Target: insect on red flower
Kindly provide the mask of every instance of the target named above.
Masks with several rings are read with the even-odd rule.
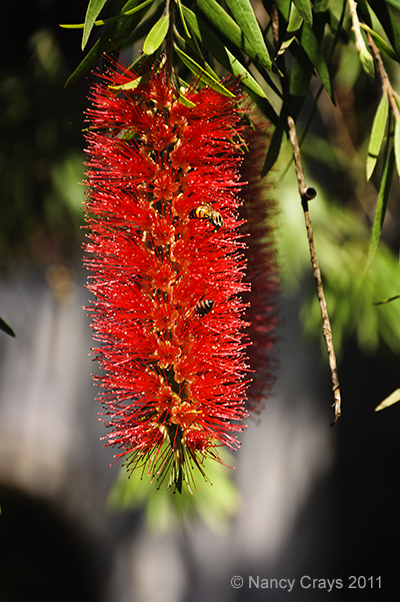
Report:
[[[204,476],[203,461],[207,456],[219,460],[218,447],[224,445],[235,450],[239,445],[236,435],[244,429],[240,423],[246,415],[245,402],[249,377],[245,349],[248,343],[242,331],[247,325],[243,318],[245,306],[240,295],[250,288],[243,281],[245,262],[239,226],[243,223],[238,216],[240,181],[239,168],[243,158],[242,137],[242,114],[236,98],[225,96],[207,87],[197,90],[193,87],[185,92],[185,103],[161,67],[131,85],[136,76],[128,71],[114,70],[92,89],[93,106],[88,112],[89,126],[86,136],[88,144],[86,215],[87,237],[85,264],[91,271],[87,286],[94,296],[90,310],[95,339],[101,344],[94,350],[104,373],[95,377],[102,390],[103,418],[110,430],[106,444],[121,448],[116,458],[124,457],[129,469],[139,467],[160,485],[166,478],[175,490],[181,491],[183,481],[195,489],[192,470],[196,466]],[[234,82],[230,89],[238,91]]]

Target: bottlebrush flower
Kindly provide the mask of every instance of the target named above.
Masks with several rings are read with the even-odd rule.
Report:
[[[245,129],[243,136],[248,149],[240,169],[243,178],[247,184],[241,189],[241,197],[244,201],[240,209],[240,216],[245,221],[239,230],[247,235],[245,254],[247,261],[245,281],[251,284],[251,290],[242,294],[243,300],[249,302],[245,316],[251,324],[250,330],[251,344],[247,349],[250,366],[255,370],[247,393],[246,408],[250,414],[259,414],[264,408],[264,400],[272,388],[278,363],[276,357],[278,314],[277,302],[279,290],[279,279],[274,237],[275,235],[274,218],[277,213],[276,204],[270,193],[271,181],[266,182],[261,175],[270,139],[269,125],[253,106],[249,111],[253,127]]]
[[[132,72],[112,71],[92,89],[93,106],[89,111],[86,216],[89,239],[85,264],[91,271],[87,286],[95,297],[91,310],[95,339],[102,344],[94,350],[104,374],[95,378],[103,390],[100,399],[105,406],[104,421],[111,430],[106,439],[108,445],[118,446],[130,469],[139,467],[160,484],[166,479],[180,492],[183,480],[193,486],[192,469],[196,466],[205,477],[202,465],[206,456],[219,460],[217,448],[223,444],[234,450],[239,444],[236,435],[244,429],[239,423],[247,414],[245,407],[246,391],[250,378],[245,349],[248,343],[243,331],[248,324],[243,319],[245,304],[240,296],[251,288],[243,279],[245,264],[238,211],[241,201],[238,196],[241,186],[239,170],[243,158],[242,117],[237,101],[208,88],[186,90],[184,104],[162,68],[154,69],[148,76],[136,81]]]

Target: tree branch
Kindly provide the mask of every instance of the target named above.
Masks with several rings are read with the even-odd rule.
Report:
[[[295,122],[291,112],[288,92],[285,77],[282,83],[283,89],[284,103],[287,115],[287,121],[289,137],[291,144],[297,179],[299,192],[303,209],[313,274],[316,285],[323,325],[323,334],[327,348],[329,365],[331,373],[332,384],[332,388],[334,396],[334,413],[335,415],[333,424],[335,425],[341,414],[341,397],[336,358],[331,327],[318,260],[314,243],[313,230],[308,205],[308,201],[314,198],[317,194],[315,189],[306,186]],[[274,4],[272,12],[272,29],[276,48],[280,48],[279,33],[279,21],[278,12]],[[285,66],[283,57],[281,57],[279,67],[285,75]]]

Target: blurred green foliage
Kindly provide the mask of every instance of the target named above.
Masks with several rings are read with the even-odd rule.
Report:
[[[45,263],[56,260],[71,259],[79,246],[83,188],[78,185],[83,175],[82,128],[82,111],[84,98],[75,91],[65,91],[63,87],[68,71],[58,40],[51,30],[39,28],[28,36],[24,54],[26,61],[14,56],[10,62],[3,61],[0,71],[0,180],[1,202],[0,237],[0,265],[4,267],[23,262]],[[71,121],[78,116],[81,121],[80,125],[72,125]]]
[[[147,477],[141,478],[141,470],[137,469],[130,474],[125,467],[121,468],[117,479],[108,499],[108,506],[112,511],[131,510],[139,510],[145,507],[146,522],[149,529],[158,532],[167,532],[176,529],[181,523],[183,519],[190,520],[201,519],[213,532],[221,533],[228,527],[230,518],[236,515],[241,508],[242,500],[238,490],[233,480],[231,471],[228,467],[213,460],[205,460],[204,469],[209,481],[205,480],[198,472],[196,476],[196,490],[192,494],[186,486],[182,488],[182,494],[173,493],[163,484],[158,490],[156,482],[151,483]],[[233,465],[233,456],[222,448],[219,452],[222,459],[226,464]]]

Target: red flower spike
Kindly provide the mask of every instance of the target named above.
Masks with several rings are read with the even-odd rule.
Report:
[[[245,257],[238,211],[241,201],[237,196],[241,187],[239,169],[243,158],[242,115],[236,102],[208,88],[187,90],[186,97],[196,106],[188,107],[179,102],[177,92],[162,70],[155,70],[134,89],[122,91],[115,88],[136,79],[132,73],[111,72],[92,91],[93,107],[89,110],[87,192],[85,206],[88,235],[85,264],[91,271],[87,287],[96,297],[90,308],[96,340],[102,344],[94,350],[104,374],[95,378],[102,390],[100,398],[104,405],[104,421],[111,430],[106,437],[107,444],[121,448],[117,457],[125,458],[129,468],[139,467],[160,485],[165,479],[180,492],[183,480],[193,487],[192,468],[197,467],[204,476],[203,461],[208,456],[220,461],[216,449],[223,444],[234,450],[240,444],[235,436],[245,428],[239,424],[247,414],[245,407],[246,391],[249,381],[243,315],[246,306],[240,296],[251,288],[244,281]]]
[[[239,231],[247,235],[245,254],[247,261],[247,272],[245,276],[245,282],[251,283],[251,291],[245,292],[241,298],[249,303],[245,316],[251,323],[251,344],[247,349],[250,364],[255,370],[250,387],[247,392],[246,408],[250,414],[260,414],[264,407],[264,400],[270,392],[275,380],[274,373],[278,366],[276,355],[278,315],[279,278],[274,236],[275,234],[273,220],[277,213],[276,201],[270,197],[271,184],[262,179],[261,174],[270,139],[268,124],[257,111],[249,111],[253,127],[245,129],[243,136],[248,149],[240,169],[243,178],[247,183],[240,194],[244,201],[240,209],[240,215],[244,222]]]

